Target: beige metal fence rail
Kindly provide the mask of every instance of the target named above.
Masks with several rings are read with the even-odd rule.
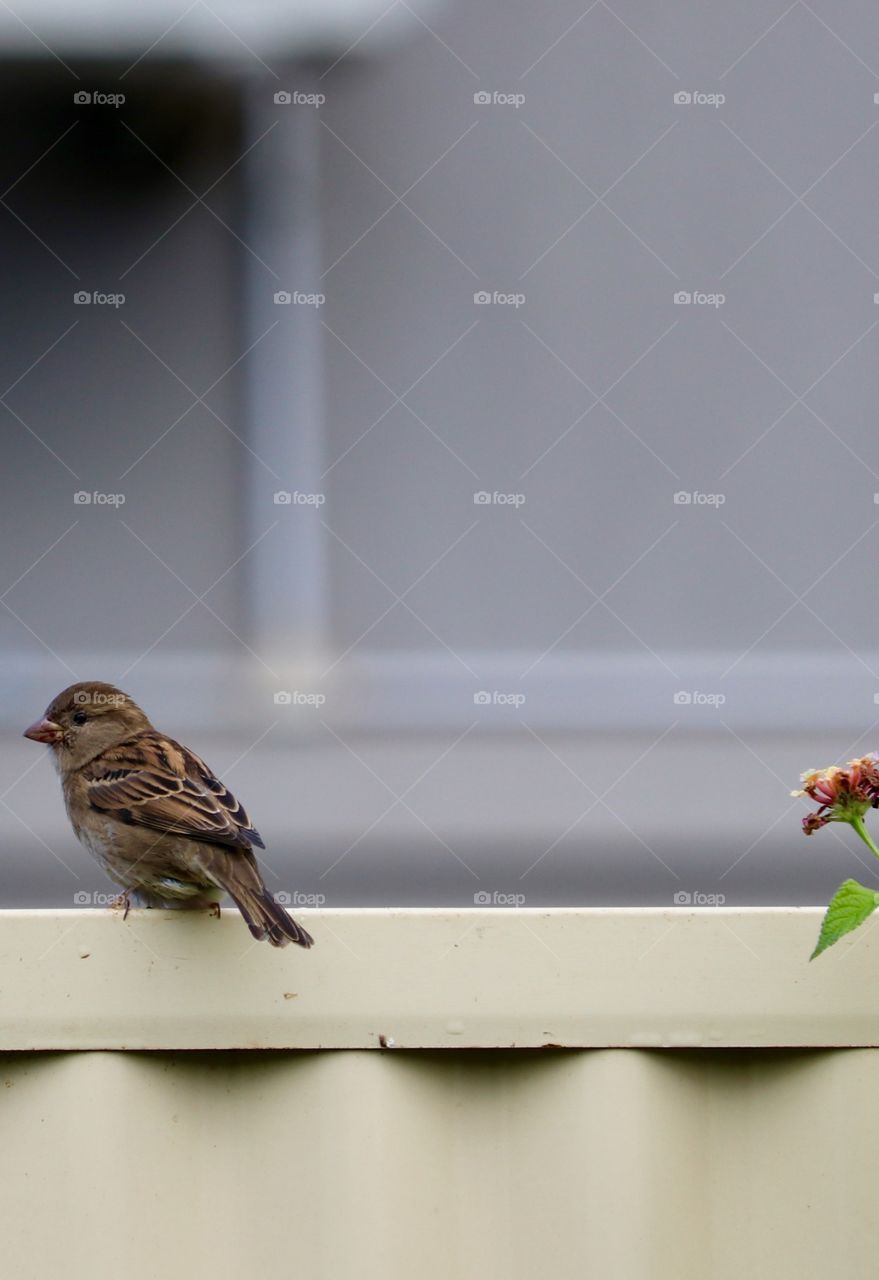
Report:
[[[811,965],[807,961],[820,922],[818,910],[343,911],[302,914],[319,945],[310,953],[252,945],[239,919],[162,913],[0,912],[0,1070],[3,1272],[16,1279],[307,1276],[328,1280],[387,1278],[606,1277],[690,1280],[875,1275],[879,1242],[875,1206],[879,1156],[879,936],[866,927]]]

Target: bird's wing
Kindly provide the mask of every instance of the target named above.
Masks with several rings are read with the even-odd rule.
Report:
[[[94,809],[127,823],[187,836],[191,839],[246,849],[264,844],[243,807],[201,759],[180,744],[155,732],[138,734],[103,753],[82,770],[87,799]]]

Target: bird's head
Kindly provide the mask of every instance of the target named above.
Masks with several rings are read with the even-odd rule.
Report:
[[[104,682],[83,682],[69,686],[51,702],[43,716],[24,731],[24,737],[51,745],[59,768],[77,768],[134,733],[152,728],[148,719],[129,695]]]

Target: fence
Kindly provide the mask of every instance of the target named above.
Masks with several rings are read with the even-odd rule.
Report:
[[[647,1277],[651,1280],[873,1274],[878,1237],[874,1200],[879,1149],[878,950],[870,925],[810,966],[807,962],[821,915],[816,909],[351,911],[302,913],[319,944],[311,953],[252,944],[239,919],[152,912],[7,912],[0,914],[0,1017],[4,1273],[17,1278],[192,1277],[310,1276],[325,1280],[383,1277]]]

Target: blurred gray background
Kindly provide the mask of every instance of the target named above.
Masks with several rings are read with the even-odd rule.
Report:
[[[89,677],[120,683],[165,730],[204,754],[249,808],[265,839],[269,887],[296,900],[343,905],[499,902],[664,905],[719,893],[731,904],[823,901],[846,875],[877,879],[848,833],[799,834],[805,804],[787,795],[799,773],[876,747],[879,659],[874,598],[877,530],[879,24],[857,3],[496,3],[210,6],[198,3],[121,13],[112,31],[86,6],[19,5],[0,13],[5,144],[0,155],[4,341],[0,347],[4,528],[0,554],[2,904],[70,905],[111,889],[69,832],[49,759],[19,733],[66,683]]]

